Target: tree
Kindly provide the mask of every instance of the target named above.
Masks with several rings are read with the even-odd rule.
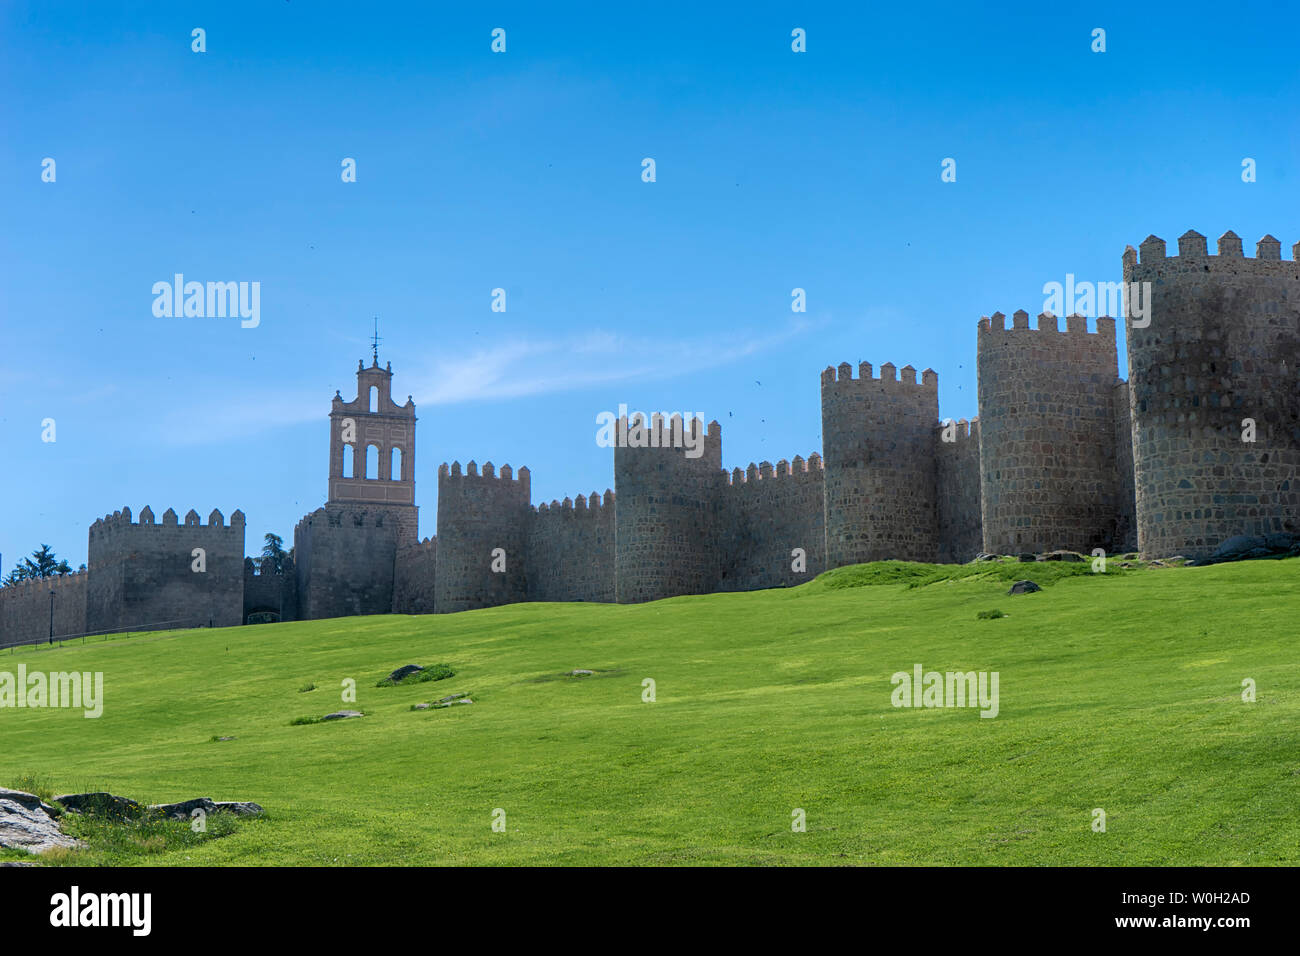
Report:
[[[40,579],[66,575],[73,573],[67,561],[58,559],[48,544],[43,544],[29,557],[25,557],[3,581],[3,586],[11,586],[23,580]]]
[[[283,540],[280,536],[273,533],[266,533],[264,537],[264,545],[261,557],[272,558],[274,573],[284,573],[286,561],[291,557],[291,553],[286,553],[283,548]]]

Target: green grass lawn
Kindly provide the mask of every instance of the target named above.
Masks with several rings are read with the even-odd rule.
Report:
[[[73,710],[0,710],[0,786],[34,773],[60,792],[102,788],[149,803],[200,796],[260,802],[268,813],[214,840],[174,841],[140,854],[92,846],[81,861],[187,865],[564,864],[900,864],[1263,865],[1300,863],[1300,654],[1297,650],[1300,560],[1088,574],[1086,565],[912,566],[893,563],[842,569],[796,589],[672,599],[645,605],[526,604],[451,615],[368,617],[141,635],[1,655],[0,669],[103,671],[104,714],[94,721]],[[976,709],[895,709],[890,676],[920,663],[926,670],[999,671],[1000,714],[983,720]],[[400,664],[450,663],[454,678],[376,688]],[[365,718],[294,726],[291,720],[347,708],[365,712]],[[465,691],[474,704],[413,712],[410,705]],[[1007,597],[1008,582],[1023,576],[1044,584],[1040,593]],[[1107,833],[1092,832],[1093,808],[1106,810]],[[806,810],[807,832],[791,832],[793,809]],[[1257,703],[1242,702],[1244,678],[1257,682]],[[355,704],[339,697],[347,678],[356,681]],[[656,681],[656,702],[642,702],[645,678]],[[505,810],[506,832],[491,829],[494,809]],[[574,668],[593,669],[593,677],[562,676]],[[977,613],[995,609],[1007,616],[979,621]]]

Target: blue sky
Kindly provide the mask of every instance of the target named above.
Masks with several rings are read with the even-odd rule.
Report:
[[[722,422],[727,467],[820,451],[818,371],[846,360],[935,368],[943,416],[975,415],[975,323],[983,313],[1042,310],[1046,281],[1117,281],[1124,245],[1195,228],[1213,239],[1229,228],[1253,242],[1270,231],[1290,256],[1297,201],[1297,17],[1276,5],[1035,4],[999,13],[983,5],[680,4],[620,5],[243,2],[193,3],[0,3],[0,360],[0,544],[5,570],[44,541],[75,564],[85,561],[87,525],[121,506],[246,512],[250,554],[267,530],[284,535],[326,497],[327,415],[335,389],[350,398],[376,315],[397,398],[418,403],[417,490],[422,537],[435,533],[438,463],[454,460],[530,466],[535,503],[612,485],[612,452],[595,445],[595,415],[625,403],[634,409],[696,411]],[[152,285],[179,272],[196,281],[260,281],[261,325],[245,330],[233,319],[154,317]],[[807,289],[807,312],[790,311],[792,288]],[[357,160],[357,183],[340,181],[343,157]],[[191,52],[192,28],[206,29],[207,53]],[[807,53],[790,51],[793,28],[807,30]],[[943,158],[957,160],[957,182],[940,182]],[[656,159],[657,182],[641,182],[642,158]],[[1242,183],[1243,158],[1256,159],[1258,181]],[[507,290],[505,314],[489,309],[495,287]],[[506,29],[506,53],[490,52],[495,27]],[[56,160],[56,182],[41,182],[43,158]],[[41,442],[43,418],[56,420],[56,442]],[[1090,51],[1096,27],[1106,29],[1106,53]]]

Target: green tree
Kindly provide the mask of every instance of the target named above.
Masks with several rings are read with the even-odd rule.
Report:
[[[29,557],[25,557],[3,581],[3,586],[11,586],[23,580],[38,579],[67,575],[73,572],[66,560],[59,560],[48,544],[43,544]]]
[[[264,545],[261,557],[273,559],[273,568],[276,573],[283,573],[287,559],[291,556],[291,552],[286,553],[283,547],[283,540],[280,536],[273,533],[267,533],[264,537]]]

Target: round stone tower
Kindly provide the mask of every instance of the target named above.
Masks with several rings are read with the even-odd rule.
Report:
[[[617,502],[615,512],[615,584],[618,603],[637,603],[686,594],[707,593],[717,587],[721,565],[718,542],[722,490],[725,480],[721,467],[721,427],[715,420],[706,427],[698,417],[686,422],[679,416],[654,415],[649,419],[636,414],[618,418],[614,462]]]
[[[926,368],[918,385],[914,367],[905,365],[899,376],[893,363],[882,364],[880,378],[874,378],[871,364],[863,362],[856,380],[848,362],[823,371],[821,382],[824,463],[826,555],[828,568],[885,559],[935,561],[938,556],[934,431],[938,420],[937,374]]]
[[[1016,311],[1009,330],[1002,312],[980,320],[977,333],[978,396],[980,425],[981,505],[984,551],[1001,554],[1066,549],[1087,553],[1095,548],[1116,551],[1118,519],[1122,512],[1116,438],[1117,353],[1114,318],[1099,317],[1096,333],[1088,333],[1086,316],[1069,315],[1062,331],[1055,315],[1040,314],[1036,328],[1031,328],[1027,311]]]
[[[1300,531],[1300,261],[1281,259],[1279,241],[1267,235],[1257,243],[1255,258],[1244,258],[1241,239],[1229,230],[1218,240],[1218,255],[1209,256],[1205,237],[1191,230],[1178,239],[1178,256],[1167,257],[1165,241],[1150,235],[1137,251],[1128,246],[1122,259],[1127,293],[1138,297],[1138,310],[1129,309],[1127,343],[1129,362],[1139,549],[1146,556],[1206,556],[1228,537]],[[1292,253],[1300,260],[1300,242]]]

